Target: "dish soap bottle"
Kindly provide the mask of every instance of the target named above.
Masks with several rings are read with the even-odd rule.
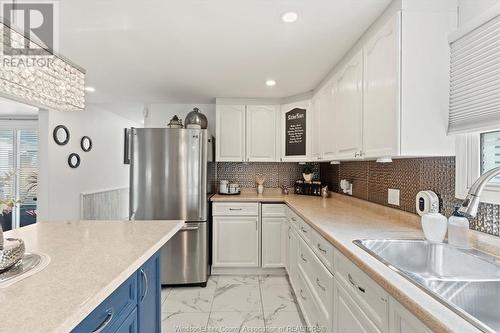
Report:
[[[458,207],[456,207],[453,215],[449,217],[448,224],[448,243],[453,246],[461,248],[470,248],[469,229],[469,220],[458,212]]]
[[[437,212],[432,212],[423,215],[421,219],[422,227],[425,237],[428,241],[436,243],[442,243],[445,237],[447,229],[447,220],[445,216]]]

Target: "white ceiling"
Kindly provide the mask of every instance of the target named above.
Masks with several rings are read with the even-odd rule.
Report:
[[[386,7],[391,0],[99,0],[65,0],[60,2],[60,52],[87,69],[87,84],[96,88],[96,92],[87,94],[87,102],[108,103],[204,103],[213,102],[213,97],[256,97],[279,98],[306,92],[313,89]],[[296,11],[299,15],[298,22],[291,24],[284,24],[280,18],[285,11]],[[269,88],[263,83],[271,77],[277,81],[276,87]]]

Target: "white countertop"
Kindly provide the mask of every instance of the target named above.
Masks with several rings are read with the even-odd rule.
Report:
[[[420,225],[420,219],[417,215],[386,207],[343,195],[335,194],[328,198],[294,195],[283,195],[278,192],[272,192],[259,195],[252,191],[233,196],[225,195],[215,195],[210,199],[215,202],[282,202],[286,204],[332,244],[366,273],[392,296],[431,329],[436,332],[479,332],[479,330],[400,275],[351,242],[356,239],[377,239],[424,238]],[[500,250],[500,238],[477,232],[471,231],[475,246],[487,248],[491,252]]]
[[[50,257],[51,262],[45,269],[8,287],[0,289],[0,332],[32,333],[69,332],[91,312],[173,236],[183,225],[182,221],[73,221],[69,222],[42,222],[5,233],[6,237],[20,238],[24,240],[28,252],[44,253]]]

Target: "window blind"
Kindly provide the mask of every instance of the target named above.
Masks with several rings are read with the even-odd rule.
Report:
[[[450,84],[449,119],[448,133],[459,133],[474,132],[484,130],[500,129],[500,14],[468,28],[468,33],[460,33],[458,38],[450,42],[451,53]]]
[[[500,130],[495,132],[490,132],[481,134],[481,148],[480,157],[481,155],[480,166],[481,174],[482,174],[496,167],[500,166]],[[496,176],[492,181],[496,183],[500,183],[500,176]]]
[[[14,169],[15,158],[14,153],[14,139],[15,131],[11,129],[0,129],[0,199],[5,200],[12,198],[14,191],[14,181],[11,176]]]
[[[18,167],[19,185],[19,195],[22,205],[36,205],[36,185],[38,165],[37,166],[38,156],[38,134],[36,129],[21,129],[19,132],[19,144],[18,159],[19,163]]]

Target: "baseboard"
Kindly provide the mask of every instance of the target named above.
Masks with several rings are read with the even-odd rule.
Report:
[[[252,268],[220,267],[211,267],[211,275],[276,275],[287,276],[285,268]]]

